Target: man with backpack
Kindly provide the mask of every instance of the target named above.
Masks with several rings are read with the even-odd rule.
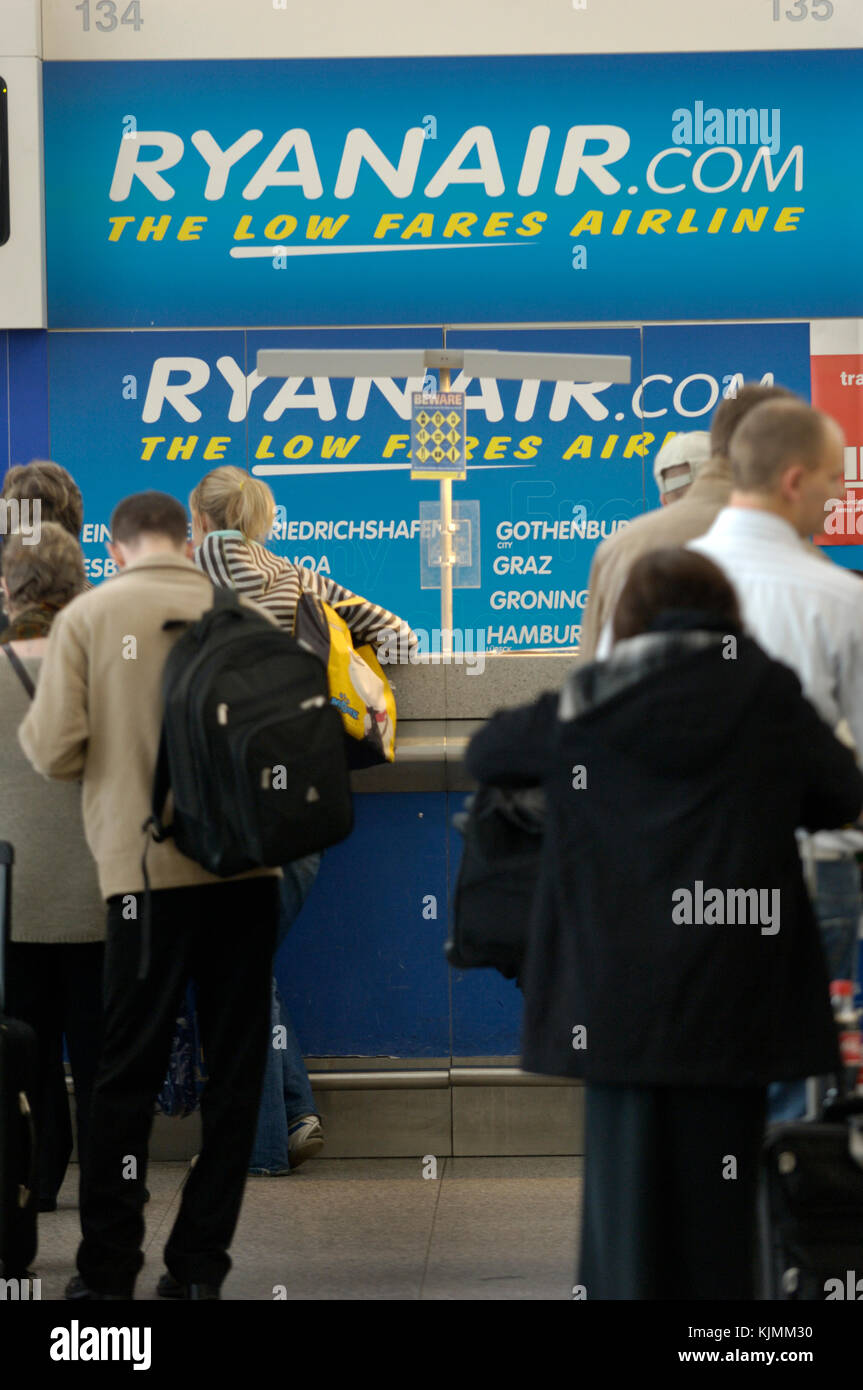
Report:
[[[196,984],[200,1029],[210,1078],[202,1099],[203,1146],[184,1188],[181,1206],[164,1251],[167,1269],[158,1286],[164,1297],[216,1299],[231,1262],[227,1253],[238,1218],[255,1130],[270,1022],[270,976],[278,914],[279,868],[261,866],[234,873],[230,854],[217,875],[179,849],[178,839],[188,850],[194,828],[175,773],[175,836],[149,842],[143,828],[150,814],[162,725],[164,670],[180,634],[214,607],[214,588],[192,562],[184,507],[165,493],[147,492],[124,499],[112,514],[110,551],[120,573],[68,605],[54,623],[34,704],[18,733],[22,747],[37,770],[53,778],[82,781],[85,829],[108,908],[105,968],[105,1031],[91,1117],[91,1168],[81,1201],[82,1240],[77,1259],[79,1275],[66,1286],[68,1299],[131,1299],[142,1259],[144,1182],[154,1100],[164,1076],[180,1001],[190,976]],[[232,600],[235,616],[248,618],[251,638],[260,642],[276,624],[255,604]],[[219,704],[213,718],[228,722],[228,704]],[[211,767],[200,774],[218,776],[215,742]],[[275,641],[293,646],[292,639],[276,630]],[[326,692],[323,668],[317,680]]]

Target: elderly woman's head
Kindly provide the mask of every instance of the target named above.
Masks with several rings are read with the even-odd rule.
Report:
[[[613,619],[614,642],[638,635],[668,620],[669,615],[689,616],[688,626],[697,627],[699,618],[727,625],[731,629],[740,628],[742,621],[736,592],[720,568],[706,557],[692,550],[667,547],[643,555],[633,564],[620,595]]]
[[[6,500],[38,502],[42,522],[56,521],[77,539],[83,523],[83,499],[79,488],[67,470],[52,461],[36,459],[25,465],[17,465],[10,468],[3,479],[1,496]]]
[[[63,526],[55,522],[42,522],[39,541],[30,544],[20,535],[14,534],[5,538],[2,553],[2,581],[8,615],[14,617],[29,608],[41,604],[60,609],[85,588],[86,578],[83,556],[79,544]]]

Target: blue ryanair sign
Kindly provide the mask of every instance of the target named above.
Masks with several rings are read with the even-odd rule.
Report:
[[[343,60],[48,62],[44,65],[49,322],[52,327],[173,327],[652,320],[851,316],[863,314],[859,251],[863,233],[861,200],[841,194],[863,184],[863,154],[849,97],[863,87],[863,51]]]
[[[105,547],[111,510],[124,495],[151,487],[186,500],[201,476],[223,463],[245,467],[272,487],[278,510],[271,543],[274,550],[333,578],[430,632],[440,625],[439,577],[430,576],[423,517],[433,522],[439,483],[411,481],[411,397],[422,383],[388,378],[259,378],[254,367],[258,349],[434,346],[433,329],[376,329],[50,333],[51,451],[77,478],[85,499],[83,539],[88,575],[95,583],[113,571]],[[452,484],[456,519],[471,517],[471,583],[454,593],[454,624],[481,637],[483,650],[573,647],[579,639],[591,560],[597,545],[659,500],[652,469],[657,450],[675,432],[707,428],[718,401],[745,381],[774,381],[806,397],[809,390],[809,325],[804,323],[587,329],[449,330],[448,347],[625,355],[634,363],[631,383],[472,379],[453,371],[452,391],[464,392],[466,479]]]

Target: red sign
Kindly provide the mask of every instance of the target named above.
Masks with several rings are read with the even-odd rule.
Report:
[[[839,506],[827,517],[824,534],[814,537],[815,543],[825,545],[863,545],[863,353],[819,354],[811,357],[811,393],[812,405],[830,415],[843,429],[846,441],[845,454],[845,472],[846,494],[844,505]]]

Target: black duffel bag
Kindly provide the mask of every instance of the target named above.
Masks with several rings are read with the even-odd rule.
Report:
[[[444,947],[449,964],[457,968],[496,967],[506,978],[518,978],[522,968],[532,907],[537,885],[546,808],[545,793],[541,788],[510,790],[482,785],[466,802],[464,811],[453,817],[453,824],[464,836],[463,854],[455,888],[450,935]]]

